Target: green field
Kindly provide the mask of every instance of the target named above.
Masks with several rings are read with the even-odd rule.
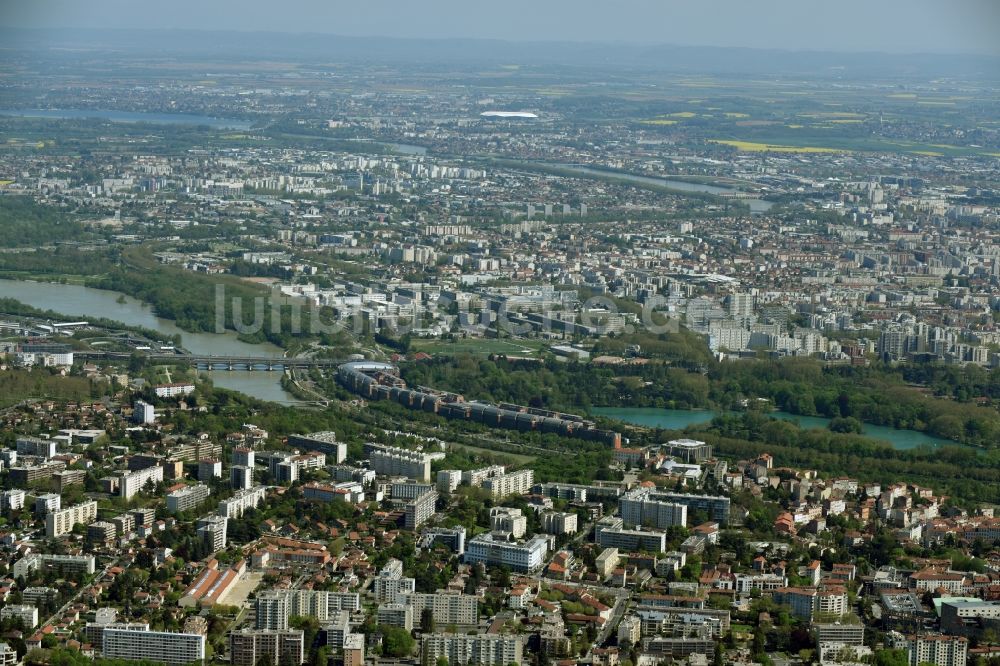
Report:
[[[471,339],[461,339],[456,341],[434,340],[413,340],[411,349],[434,355],[439,354],[445,355],[463,353],[487,355],[492,354],[502,354],[518,356],[537,356],[542,349],[548,346],[545,341],[525,340]]]
[[[530,455],[512,453],[457,443],[449,443],[448,446],[458,449],[481,454],[488,454],[500,458],[508,459],[514,463],[519,465],[532,462],[538,457]]]

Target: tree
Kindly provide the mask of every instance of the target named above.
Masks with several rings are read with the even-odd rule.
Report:
[[[420,631],[425,634],[433,633],[435,629],[435,622],[432,608],[424,608],[421,613],[420,622]]]
[[[403,629],[396,627],[380,627],[383,634],[383,641],[384,653],[388,656],[400,658],[409,656],[412,652],[414,644],[414,640],[410,633]]]
[[[874,653],[874,666],[908,666],[909,663],[907,651],[896,649],[894,650],[881,650]]]
[[[839,433],[850,433],[861,434],[863,431],[863,424],[856,417],[836,417],[831,419],[828,425],[828,429],[832,432]]]

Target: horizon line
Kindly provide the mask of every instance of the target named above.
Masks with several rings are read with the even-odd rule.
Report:
[[[215,33],[232,34],[265,34],[289,36],[312,36],[316,37],[369,40],[375,39],[432,43],[437,42],[469,42],[546,45],[598,46],[625,48],[658,48],[740,50],[768,53],[835,55],[877,55],[895,57],[918,56],[973,57],[1000,60],[1000,54],[982,51],[912,51],[860,50],[840,50],[827,47],[821,48],[770,47],[738,45],[696,44],[671,42],[582,39],[520,39],[507,37],[455,36],[451,37],[431,36],[409,36],[378,34],[350,34],[316,31],[291,31],[257,28],[144,27],[136,28],[110,27],[79,27],[69,26],[33,27],[0,23],[0,30],[30,33],[72,32],[77,33],[173,33],[182,32],[206,35]],[[0,45],[0,51],[7,49]]]

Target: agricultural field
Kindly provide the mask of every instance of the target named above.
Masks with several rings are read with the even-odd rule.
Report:
[[[742,151],[759,152],[802,153],[830,153],[841,152],[837,149],[833,148],[810,146],[799,146],[781,145],[735,140],[712,140],[709,142],[730,146]]]

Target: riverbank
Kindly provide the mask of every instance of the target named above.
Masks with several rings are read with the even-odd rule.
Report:
[[[173,321],[156,316],[149,305],[119,292],[54,282],[12,281],[0,279],[0,299],[12,299],[32,310],[9,313],[36,317],[38,312],[54,320],[66,320],[81,319],[105,327],[137,332],[177,345],[197,355],[254,357],[259,358],[280,358],[285,354],[281,348],[269,343],[253,344],[240,340],[235,332],[215,333],[193,333],[181,330]],[[211,371],[209,375],[218,387],[241,392],[257,399],[284,404],[298,403],[297,397],[282,389],[280,372]]]

